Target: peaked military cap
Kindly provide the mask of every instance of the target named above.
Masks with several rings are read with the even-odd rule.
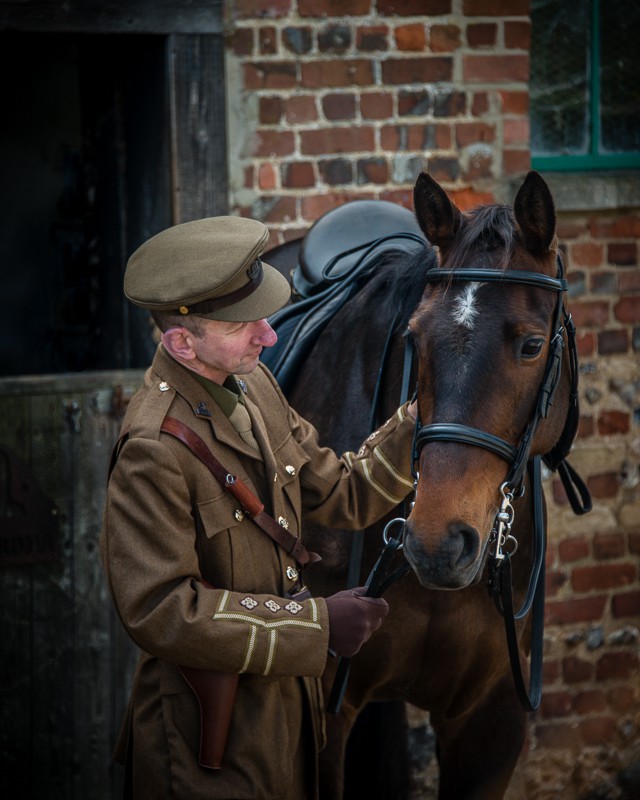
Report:
[[[220,216],[182,223],[160,232],[141,245],[129,258],[124,277],[124,293],[132,303],[152,311],[162,311],[182,316],[193,315],[221,321],[248,322],[268,317],[288,302],[291,289],[286,278],[259,258],[268,238],[268,228],[259,221],[242,217]]]

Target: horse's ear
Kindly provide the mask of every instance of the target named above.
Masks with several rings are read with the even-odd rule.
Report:
[[[556,219],[554,205],[551,193],[545,181],[537,172],[532,171],[528,174],[515,199],[514,206],[514,212],[526,249],[536,255],[543,255],[548,252],[555,235],[556,227]]]
[[[414,205],[417,221],[429,242],[440,247],[441,251],[446,249],[455,236],[460,226],[461,213],[438,183],[428,173],[422,172],[417,179],[414,189]]]

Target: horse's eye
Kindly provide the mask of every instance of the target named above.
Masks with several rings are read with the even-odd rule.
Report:
[[[534,358],[540,354],[544,344],[544,338],[535,336],[537,337],[531,337],[524,341],[522,346],[521,353],[524,358]]]

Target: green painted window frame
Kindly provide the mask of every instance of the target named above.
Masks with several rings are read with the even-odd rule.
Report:
[[[550,155],[538,156],[532,153],[531,158],[532,168],[543,171],[575,171],[640,169],[640,152],[633,151],[602,154],[598,152],[600,145],[600,0],[591,0],[591,25],[590,52],[591,66],[589,78],[590,153],[582,155]]]

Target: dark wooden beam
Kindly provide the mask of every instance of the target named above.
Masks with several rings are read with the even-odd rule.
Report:
[[[168,39],[170,82],[172,190],[172,215],[174,224],[200,218],[228,213],[228,186],[226,166],[226,151],[224,51],[221,37],[205,35],[173,35]]]
[[[12,30],[40,32],[125,33],[169,34],[174,33],[222,33],[222,0],[74,0],[1,0],[0,5],[0,30]]]

